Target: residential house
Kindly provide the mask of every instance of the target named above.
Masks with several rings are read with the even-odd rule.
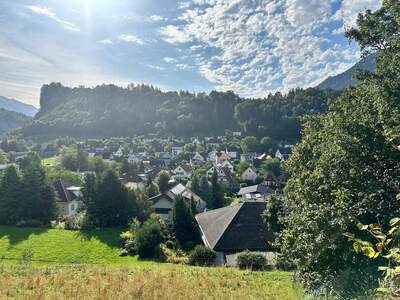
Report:
[[[192,169],[190,165],[188,165],[184,164],[177,167],[173,170],[173,175],[180,177],[186,178],[190,178],[192,173]]]
[[[269,187],[263,184],[257,184],[259,185],[254,185],[246,187],[241,188],[237,194],[237,197],[243,201],[255,200],[260,201],[266,201],[270,195],[272,195],[275,191]]]
[[[241,131],[236,131],[232,132],[233,137],[241,137],[242,135]]]
[[[168,166],[172,163],[173,159],[173,155],[167,152],[163,152],[159,154],[159,159],[164,161],[164,163],[167,167]]]
[[[117,151],[113,153],[113,156],[119,158],[120,158],[124,155],[122,147],[119,147]]]
[[[58,198],[57,203],[59,208],[59,212],[60,216],[65,217],[72,217],[76,215],[83,206],[82,197],[83,196],[81,187],[75,186],[64,181],[60,179],[55,184],[55,190],[57,194]]]
[[[238,152],[239,153],[237,148],[234,148],[230,147],[232,148],[227,148],[225,152],[229,157],[231,160],[235,160],[239,158],[238,156]]]
[[[218,177],[218,181],[226,186],[231,190],[237,190],[240,188],[240,184],[239,183],[236,179],[233,172],[228,168],[226,167],[222,168],[219,169],[221,170],[223,175]]]
[[[205,161],[204,157],[197,152],[196,152],[193,157],[192,156],[191,163],[194,165],[201,165],[205,163]]]
[[[230,157],[227,152],[220,151],[219,153],[218,151],[215,157],[215,163],[218,164],[223,163],[221,162],[229,161]]]
[[[276,250],[271,244],[274,240],[274,234],[268,230],[263,221],[262,215],[265,210],[266,206],[265,202],[252,201],[252,202],[245,201],[235,206],[230,206],[217,209],[198,214],[195,217],[200,229],[204,245],[212,250],[216,253],[216,258],[215,263],[219,265],[225,264],[230,265],[236,265],[236,260],[237,254],[246,250],[263,252],[266,255],[272,255]]]
[[[216,166],[220,168],[228,168],[232,174],[233,172],[234,174],[234,167],[232,163],[228,160],[224,160],[226,161],[222,161],[222,162],[217,164]]]
[[[132,164],[136,164],[140,162],[141,160],[137,155],[133,154],[129,154],[127,159],[128,163]]]
[[[288,146],[290,147],[279,147],[276,152],[274,156],[282,161],[286,161],[292,153],[292,147]]]
[[[209,152],[208,155],[208,161],[214,162],[216,161],[216,157],[218,152],[219,151],[213,150]]]
[[[246,181],[250,181],[255,182],[258,176],[257,173],[254,168],[250,167],[249,167],[240,175],[241,180]]]
[[[224,176],[224,172],[221,170],[223,169],[216,166],[212,166],[214,167],[209,168],[206,173],[209,178],[213,176],[214,172],[215,169],[219,178],[220,177]]]
[[[278,178],[272,172],[268,172],[265,177],[264,184],[265,185],[271,188],[275,188],[279,187],[280,183]]]
[[[123,174],[122,178],[121,179],[122,183],[124,184],[126,188],[133,190],[138,190],[136,189],[143,191],[146,189],[146,182],[143,178],[138,175],[131,175]]]
[[[156,196],[149,199],[153,204],[152,205],[155,213],[159,215],[165,220],[169,218],[171,211],[173,207],[173,203],[176,197],[180,195],[186,200],[189,201],[193,200],[195,202],[196,208],[198,212],[203,212],[206,207],[206,202],[200,197],[192,191],[187,187],[180,183],[178,183],[166,192],[162,194]]]
[[[245,162],[249,164],[253,164],[254,159],[260,156],[262,154],[256,153],[244,153],[240,155],[240,160],[243,162]]]
[[[178,147],[172,147],[172,151],[171,152],[173,157],[175,157],[184,152],[184,148],[180,146]]]
[[[216,148],[220,147],[221,143],[221,141],[217,138],[211,138],[208,142],[208,143],[211,147]]]

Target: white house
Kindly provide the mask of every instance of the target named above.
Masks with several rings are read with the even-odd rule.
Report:
[[[208,155],[208,161],[214,162],[216,161],[216,157],[218,152],[219,151],[213,150],[209,152]]]
[[[214,172],[214,170],[216,170],[218,177],[222,177],[225,176],[225,175],[221,168],[214,166],[212,167],[211,168],[206,171],[208,172],[206,172],[208,177],[212,177]]]
[[[165,220],[169,218],[173,207],[173,203],[176,197],[180,195],[186,200],[189,201],[193,200],[195,202],[196,208],[198,212],[203,212],[206,207],[206,202],[200,197],[188,188],[183,185],[179,183],[169,190],[163,194],[158,195],[149,199],[153,203],[152,207],[153,207],[155,213],[159,215]]]
[[[255,172],[253,168],[249,167],[241,174],[241,179],[244,181],[251,181],[255,182],[258,176],[256,172]]]
[[[139,163],[141,161],[139,157],[134,154],[130,154],[127,159],[127,161],[131,164],[135,163]]]
[[[55,183],[55,189],[57,193],[58,199],[57,203],[59,208],[59,212],[61,216],[66,217],[71,217],[75,216],[83,205],[82,198],[83,195],[81,190],[82,188],[67,183],[62,180],[60,180]]]
[[[123,151],[122,147],[118,147],[120,148],[114,153],[113,154],[114,157],[118,157],[119,158],[123,156]]]
[[[274,156],[282,161],[283,161],[287,160],[292,153],[292,148],[290,147],[281,147],[279,148],[278,148]]]
[[[190,178],[191,176],[192,170],[190,166],[188,165],[182,165],[177,167],[173,170],[173,174],[176,176],[186,178]]]
[[[235,131],[231,134],[235,137],[241,137],[242,135],[241,131]]]
[[[183,147],[172,147],[172,151],[171,151],[173,156],[175,157],[184,152],[184,151]]]
[[[197,152],[196,152],[194,156],[193,156],[191,160],[193,164],[198,165],[203,164],[205,161],[204,157]]]

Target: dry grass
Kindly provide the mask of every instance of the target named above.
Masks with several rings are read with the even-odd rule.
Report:
[[[300,288],[293,287],[290,274],[283,272],[244,272],[236,269],[220,268],[201,268],[169,265],[165,264],[157,266],[134,266],[125,268],[92,266],[58,267],[38,267],[17,265],[13,266],[0,266],[0,299],[112,299],[230,299],[304,299]]]

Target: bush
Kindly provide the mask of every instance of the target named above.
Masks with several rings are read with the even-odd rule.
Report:
[[[16,226],[19,227],[41,227],[43,226],[43,222],[39,220],[31,219],[27,220],[22,220],[16,223]]]
[[[209,266],[213,264],[216,257],[215,253],[210,249],[204,246],[201,245],[197,245],[191,252],[189,256],[188,264],[190,265],[203,266]]]
[[[124,243],[123,247],[127,256],[132,256],[136,255],[136,243],[134,238],[130,238],[132,239],[126,239]]]
[[[78,230],[91,229],[94,227],[89,218],[85,212],[82,212],[72,217],[65,217],[65,218],[61,220],[59,224],[64,224],[64,229],[69,230]]]
[[[161,243],[160,248],[163,253],[163,257],[165,257],[165,262],[169,263],[178,264],[187,264],[188,262],[188,256],[180,249],[176,249],[169,247],[172,245],[167,245],[167,243],[166,244],[162,244]],[[171,242],[172,241],[168,241],[166,242]]]
[[[265,270],[268,266],[266,257],[261,253],[259,252],[254,252],[247,251],[240,253],[237,258],[237,262],[239,269],[256,270]]]
[[[136,246],[137,253],[140,258],[149,258],[154,257],[156,248],[163,241],[163,237],[160,224],[155,222],[146,222],[138,231],[136,235],[136,240],[135,238]]]

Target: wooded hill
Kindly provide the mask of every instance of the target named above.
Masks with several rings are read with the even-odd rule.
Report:
[[[6,110],[2,108],[0,108],[0,135],[2,135],[10,131],[11,130],[21,127],[25,122],[29,121],[30,117],[28,117],[20,113],[15,112]]]
[[[149,134],[187,136],[224,134],[225,130],[243,130],[247,134],[269,136],[278,140],[298,139],[300,135],[300,125],[299,118],[307,114],[326,112],[328,99],[337,97],[338,92],[316,90],[316,89],[294,90],[285,95],[278,93],[271,95],[264,99],[244,99],[231,92],[218,92],[214,91],[209,94],[201,93],[195,94],[183,91],[179,92],[164,92],[151,86],[143,85],[129,85],[126,89],[112,85],[104,85],[93,88],[78,87],[74,88],[66,87],[59,83],[52,83],[42,87],[40,100],[41,108],[33,121],[23,127],[22,132],[25,136],[33,136],[44,135],[53,136],[67,135],[77,137],[94,137],[131,136],[137,134]]]

